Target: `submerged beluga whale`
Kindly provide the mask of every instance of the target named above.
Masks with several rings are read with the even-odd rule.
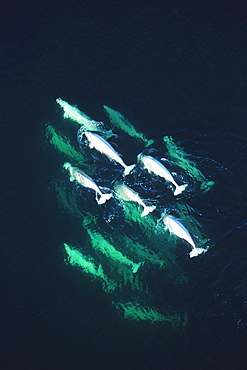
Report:
[[[117,183],[114,187],[114,189],[116,193],[119,198],[125,201],[135,202],[139,204],[143,207],[143,211],[141,215],[143,217],[147,215],[151,212],[153,212],[156,207],[157,206],[147,206],[140,197],[139,194],[132,189],[130,188],[126,185],[122,183]]]
[[[208,248],[201,248],[197,247],[190,233],[189,232],[179,220],[173,216],[169,215],[164,215],[163,217],[163,221],[166,227],[169,231],[170,233],[174,234],[178,237],[185,240],[186,241],[191,245],[192,249],[190,253],[189,252],[190,258],[198,256],[200,254],[207,252]]]
[[[95,149],[109,158],[110,160],[115,162],[121,165],[124,169],[124,175],[125,175],[129,174],[134,167],[136,165],[126,165],[120,156],[108,142],[103,138],[99,135],[92,132],[86,131],[88,132],[79,132],[81,130],[79,130],[77,135],[78,141],[80,143],[82,143],[82,136],[83,134],[86,138],[90,149]]]
[[[81,185],[81,186],[94,190],[96,194],[95,198],[98,204],[103,204],[112,197],[112,193],[104,194],[103,194],[98,186],[94,181],[93,179],[92,179],[82,171],[77,168],[78,167],[73,167],[69,162],[65,162],[63,166],[65,169],[69,171],[70,175],[70,181],[75,181]]]
[[[182,185],[178,185],[171,174],[166,167],[153,157],[152,156],[144,155],[142,153],[137,156],[138,161],[142,164],[143,168],[148,169],[146,170],[150,173],[156,174],[155,175],[163,178],[167,181],[171,183],[175,186],[174,195],[176,196],[183,192],[188,185],[186,184]]]

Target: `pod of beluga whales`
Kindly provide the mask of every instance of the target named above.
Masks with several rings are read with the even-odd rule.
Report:
[[[166,159],[154,150],[154,142],[141,133],[120,113],[106,106],[103,107],[110,120],[108,127],[102,122],[95,121],[77,108],[58,97],[57,102],[64,112],[64,118],[74,122],[81,127],[66,126],[65,131],[70,132],[71,139],[60,131],[64,123],[59,123],[58,129],[51,124],[47,124],[46,135],[51,145],[62,155],[65,182],[54,182],[59,203],[69,214],[73,214],[79,219],[86,234],[82,245],[79,249],[64,243],[67,261],[72,265],[78,266],[84,273],[102,282],[102,289],[108,294],[118,291],[118,296],[112,303],[124,316],[135,320],[162,321],[170,322],[175,328],[181,321],[181,314],[164,307],[155,308],[155,299],[148,282],[143,282],[143,268],[146,272],[149,267],[161,269],[163,273],[171,276],[173,289],[182,287],[188,282],[176,259],[177,253],[186,255],[186,247],[191,258],[207,252],[210,240],[205,236],[199,223],[193,216],[195,210],[183,201],[190,196],[191,189],[196,185],[199,193],[204,195],[215,183],[207,179],[183,150],[176,145],[171,137],[164,136],[163,140],[166,150]],[[124,154],[121,149],[114,150],[114,141],[123,138],[135,154],[135,161],[128,163],[128,151]],[[126,300],[126,295],[134,295],[135,299]],[[72,194],[69,193],[69,184],[73,185]]]
[[[80,169],[67,162],[63,166],[69,171],[70,181],[75,181],[83,187],[88,188],[95,192],[95,199],[99,205],[103,204],[115,195],[126,202],[135,202],[143,207],[142,217],[146,216],[157,208],[155,205],[147,206],[139,194],[124,183],[124,178],[133,171],[138,171],[139,165],[152,176],[158,177],[164,182],[168,182],[171,186],[175,198],[187,189],[188,184],[178,184],[169,170],[158,159],[140,152],[137,156],[138,167],[137,164],[127,165],[120,155],[104,137],[97,132],[103,128],[103,122],[97,122],[93,120],[88,120],[86,125],[83,124],[77,133],[77,139],[79,144],[88,146],[90,150],[99,152],[104,157],[108,159],[108,165],[111,161],[123,168],[122,181],[114,184],[111,193],[103,194],[93,178]],[[191,258],[206,252],[210,246],[199,247],[188,229],[183,224],[180,220],[172,215],[163,212],[161,216],[164,226],[169,232],[187,243],[192,248],[189,254]],[[60,97],[57,101],[61,106],[65,103]]]

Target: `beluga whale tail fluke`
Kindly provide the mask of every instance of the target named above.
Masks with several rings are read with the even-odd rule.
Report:
[[[126,165],[124,171],[123,175],[125,176],[129,174],[133,169],[135,166],[135,164],[131,165]]]
[[[147,215],[155,210],[156,206],[146,206],[145,204],[145,206],[142,213],[141,212],[141,217],[147,216]]]
[[[96,193],[96,197],[95,198],[97,202],[99,205],[103,204],[108,200],[112,198],[112,193],[105,194],[101,193],[101,195],[98,195],[98,193]]]
[[[137,262],[134,266],[133,264],[132,270],[133,274],[137,273],[138,270],[142,264],[140,261],[138,264]]]
[[[180,194],[185,190],[188,185],[189,184],[178,185],[176,184],[174,192],[174,196],[176,196]]]
[[[189,254],[190,258],[196,257],[197,256],[203,253],[206,253],[208,251],[209,247],[205,248],[202,248],[197,247],[193,248]]]

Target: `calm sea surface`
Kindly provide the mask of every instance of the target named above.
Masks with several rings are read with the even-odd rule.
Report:
[[[8,4],[1,15],[1,102],[2,194],[1,199],[2,223],[1,264],[0,270],[2,294],[0,315],[1,331],[0,361],[2,369],[209,369],[245,369],[247,364],[247,244],[246,196],[247,74],[247,5],[242,1],[191,2],[187,1],[150,2],[110,1],[88,1],[61,3],[53,6],[38,1],[31,8]],[[76,124],[69,122],[65,125],[60,109],[55,100],[59,97],[78,107],[95,120],[102,121],[106,119],[102,106],[106,105],[122,113],[139,130],[155,141],[153,145],[159,151],[163,135],[168,135],[189,154],[207,178],[216,182],[207,194],[187,198],[188,204],[198,211],[207,234],[213,242],[212,248],[204,255],[189,259],[186,247],[177,250],[177,261],[189,281],[182,289],[172,290],[161,270],[143,265],[150,296],[158,309],[163,307],[166,295],[170,306],[178,310],[185,325],[174,331],[158,322],[127,320],[117,313],[112,302],[118,300],[118,295],[105,294],[98,282],[85,276],[80,270],[65,263],[62,245],[66,240],[77,243],[79,235],[84,236],[80,223],[60,208],[52,184],[65,176],[61,169],[62,159],[45,139],[45,129],[49,123],[66,130],[63,134],[70,135],[70,128],[76,132]],[[138,153],[120,135],[118,151],[123,153],[127,163],[133,163]],[[135,301],[135,294],[129,291],[128,299]]]

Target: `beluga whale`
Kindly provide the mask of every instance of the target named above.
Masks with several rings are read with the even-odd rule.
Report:
[[[166,167],[161,163],[153,157],[148,155],[143,155],[141,152],[137,157],[138,160],[145,169],[150,173],[156,174],[155,175],[163,178],[167,181],[171,183],[175,186],[174,195],[176,196],[183,192],[188,185],[189,184],[179,185],[177,184],[172,175]]]
[[[98,186],[94,181],[94,180],[87,175],[82,171],[76,167],[73,167],[69,162],[65,162],[63,166],[65,169],[69,171],[70,175],[70,181],[75,181],[82,186],[86,188],[88,188],[94,190],[96,194],[95,198],[98,204],[103,204],[112,197],[112,193],[103,194]]]
[[[189,253],[190,257],[190,258],[198,256],[200,254],[207,252],[208,248],[201,248],[197,247],[191,235],[187,229],[185,227],[178,219],[171,215],[165,214],[162,218],[165,226],[169,231],[171,233],[182,239],[183,239],[189,243],[192,248],[191,252]]]
[[[103,154],[111,160],[121,165],[124,169],[124,175],[125,175],[129,174],[134,167],[136,165],[126,165],[120,156],[108,142],[103,138],[99,135],[95,133],[87,131],[88,132],[79,133],[81,134],[77,136],[78,138],[78,142],[81,143],[82,141],[82,136],[83,134],[86,138],[90,149],[95,149],[99,152]]]
[[[157,206],[147,206],[140,197],[139,194],[132,189],[126,185],[122,183],[116,183],[114,187],[115,192],[118,197],[124,201],[135,202],[139,204],[143,207],[143,211],[141,215],[143,217],[147,215],[151,212],[153,212],[156,207]]]

